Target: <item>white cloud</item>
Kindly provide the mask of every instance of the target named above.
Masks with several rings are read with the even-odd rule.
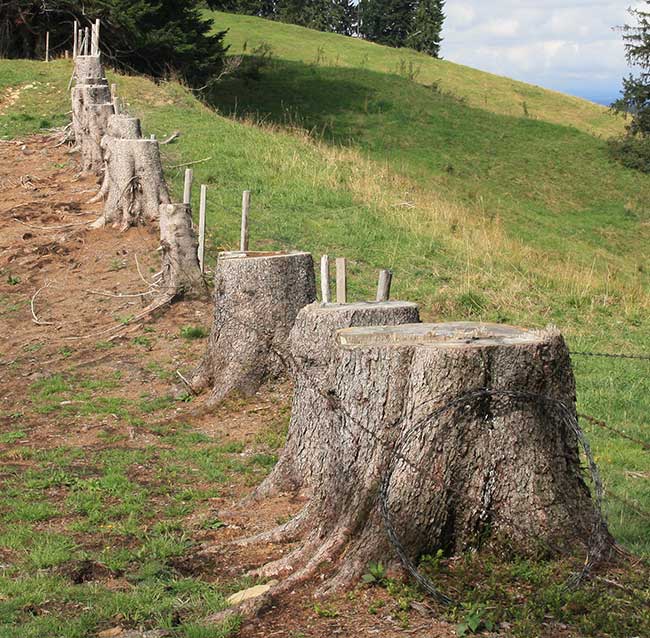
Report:
[[[613,27],[629,22],[627,6],[645,4],[640,2],[595,0],[496,0],[490,3],[483,0],[448,0],[442,54],[446,59],[547,87],[589,97],[615,98],[618,93],[622,77],[628,73],[621,36]]]

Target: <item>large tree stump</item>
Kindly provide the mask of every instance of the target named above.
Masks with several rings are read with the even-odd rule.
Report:
[[[116,139],[138,139],[142,138],[141,124],[139,119],[125,115],[118,115],[114,114],[109,117],[106,132],[100,143],[104,162],[104,174],[101,187],[97,194],[87,202],[90,204],[105,200],[108,193],[111,181],[108,175],[107,165],[110,159],[112,142]],[[104,220],[103,216],[95,223],[94,227],[102,227],[104,224]]]
[[[160,232],[162,252],[162,272],[156,304],[168,303],[179,297],[202,296],[206,291],[206,286],[200,268],[198,260],[198,241],[193,227],[191,209],[187,204],[163,204],[160,208]]]
[[[74,71],[74,78],[77,85],[92,84],[107,84],[105,74],[100,55],[80,55],[75,58]]]
[[[159,144],[156,140],[142,139],[111,139],[108,149],[105,178],[107,182],[103,189],[106,198],[103,214],[93,225],[95,229],[109,224],[123,231],[140,223],[158,220],[161,204],[170,204],[170,197],[163,173]]]
[[[455,323],[345,329],[338,334],[339,349],[327,407],[322,402],[312,424],[324,454],[310,441],[301,464],[312,462],[312,496],[304,511],[293,521],[265,535],[267,540],[278,541],[302,536],[303,543],[285,557],[259,570],[265,576],[292,572],[270,595],[288,590],[317,571],[324,561],[334,561],[336,570],[320,591],[324,593],[353,584],[371,561],[397,559],[396,539],[410,561],[441,548],[451,553],[486,545],[502,545],[515,554],[537,555],[541,549],[551,554],[574,553],[597,534],[601,548],[610,537],[583,478],[575,426],[575,387],[568,349],[557,329],[535,332],[500,325]],[[382,516],[383,504],[390,527]]]
[[[242,253],[221,253],[216,267],[214,296],[215,310],[213,324],[206,354],[191,380],[192,387],[198,390],[212,387],[212,401],[217,402],[235,391],[245,395],[253,395],[265,381],[285,375],[288,358],[288,339],[298,312],[316,299],[314,270],[312,255],[302,252],[258,253],[252,252]]]
[[[413,324],[420,322],[418,305],[410,302],[391,301],[378,303],[325,304],[315,303],[303,308],[298,315],[290,336],[290,347],[294,393],[291,417],[286,443],[282,454],[274,469],[256,492],[256,497],[265,496],[281,491],[293,491],[309,487],[313,478],[318,479],[318,472],[322,464],[321,456],[327,453],[327,449],[322,447],[321,435],[322,429],[335,432],[338,416],[330,410],[328,392],[336,380],[337,369],[336,360],[337,345],[335,340],[337,331],[349,327]],[[330,422],[326,427],[322,424],[326,418]]]

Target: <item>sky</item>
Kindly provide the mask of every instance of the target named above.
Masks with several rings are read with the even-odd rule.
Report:
[[[625,60],[621,33],[612,27],[631,21],[626,8],[646,4],[633,0],[447,0],[445,10],[447,16],[443,34],[442,56],[448,60],[608,104],[619,95],[622,78],[630,72]]]

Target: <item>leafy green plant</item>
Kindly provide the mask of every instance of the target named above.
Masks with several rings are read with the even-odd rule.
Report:
[[[366,584],[373,584],[381,585],[386,582],[387,574],[385,566],[380,562],[375,563],[370,563],[368,566],[368,571],[362,575],[362,581]]]
[[[181,328],[180,333],[181,337],[185,339],[190,340],[202,339],[208,336],[207,331],[203,327],[197,326],[185,326]]]
[[[457,636],[461,637],[479,633],[484,630],[491,631],[494,629],[494,624],[488,615],[488,609],[484,605],[478,604],[463,604],[464,614],[462,621],[456,627]]]
[[[13,286],[17,285],[21,283],[21,278],[10,274],[7,278],[7,283],[12,286]]]

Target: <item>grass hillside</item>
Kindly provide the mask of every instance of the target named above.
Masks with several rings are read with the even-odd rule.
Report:
[[[227,39],[231,54],[249,54],[262,45],[270,44],[275,55],[281,60],[311,65],[365,70],[414,78],[416,82],[425,86],[436,86],[441,90],[462,99],[470,106],[505,115],[521,116],[527,113],[529,117],[556,123],[572,125],[579,129],[602,135],[609,135],[622,130],[621,121],[609,113],[608,109],[580,99],[443,60],[435,60],[428,56],[409,49],[395,49],[356,39],[318,32],[298,26],[265,20],[254,17],[217,12],[206,12],[215,19],[217,30],[229,29]]]

